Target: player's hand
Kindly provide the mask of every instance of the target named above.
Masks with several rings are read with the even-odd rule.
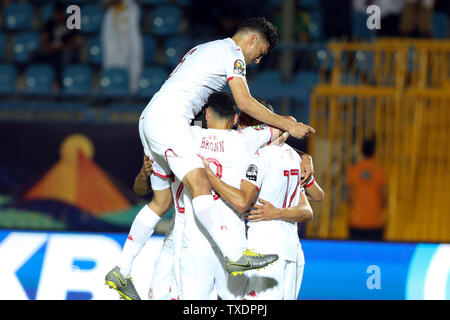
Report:
[[[288,130],[289,134],[294,137],[300,139],[307,137],[316,132],[315,129],[301,122],[297,122],[295,123],[291,123]]]
[[[312,158],[309,154],[303,153],[301,156],[302,160],[301,165],[301,186],[304,186],[314,173],[314,168]]]
[[[143,168],[143,170],[147,177],[151,175],[153,172],[153,164],[154,160],[149,158],[147,155],[144,155]]]
[[[255,222],[271,220],[279,219],[280,215],[280,209],[279,209],[275,207],[270,203],[260,198],[257,200],[263,205],[254,204],[253,207],[254,209],[247,213],[247,219],[251,222]]]

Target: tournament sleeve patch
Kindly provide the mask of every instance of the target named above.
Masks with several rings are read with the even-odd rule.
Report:
[[[239,74],[243,76],[245,76],[245,71],[244,62],[240,59],[236,59],[234,63],[234,67],[233,70],[235,74]]]
[[[257,166],[253,164],[250,164],[247,170],[246,174],[246,178],[249,180],[256,182],[257,178],[258,170]]]

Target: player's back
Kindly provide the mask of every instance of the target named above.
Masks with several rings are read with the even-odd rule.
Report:
[[[272,135],[271,128],[266,126],[250,127],[243,130],[232,130],[204,129],[194,126],[192,130],[194,138],[200,147],[200,155],[206,159],[210,164],[211,170],[228,185],[239,188],[241,181],[244,176],[249,162],[254,153],[259,148],[271,140]],[[218,195],[214,193],[214,198],[220,211],[225,224],[224,228],[236,230],[242,230],[237,232],[245,238],[245,226],[243,216],[229,204],[225,203]],[[185,201],[186,205],[186,222],[185,233],[183,243],[186,243],[185,238],[199,236],[195,226],[192,222],[194,217],[188,211],[190,204]],[[185,196],[189,197],[188,192]]]
[[[255,158],[258,161],[251,161],[250,167],[255,166],[251,171],[259,175],[258,179],[261,179],[260,186],[259,198],[269,202],[274,206],[278,208],[284,208],[296,206],[299,202],[299,198],[301,174],[300,166],[301,160],[300,156],[287,144],[280,145],[270,145],[263,148],[259,149]],[[249,248],[257,248],[263,252],[277,252],[282,257],[286,259],[296,259],[298,247],[294,246],[286,246],[285,243],[298,243],[297,223],[281,220],[269,220],[271,221],[251,222],[248,223],[249,228],[248,232],[249,244]],[[249,174],[247,171],[247,179],[249,179]]]
[[[153,107],[152,114],[153,117],[161,117],[165,116],[174,117],[180,116],[189,120],[193,119],[205,104],[210,94],[216,91],[222,90],[230,77],[238,76],[245,78],[245,61],[241,50],[230,37],[201,44],[189,50],[159,90],[152,99],[148,105]],[[149,111],[145,110],[143,115]]]

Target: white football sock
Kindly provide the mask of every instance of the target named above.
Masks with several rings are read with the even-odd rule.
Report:
[[[130,276],[132,265],[136,256],[138,255],[145,243],[153,233],[156,225],[161,218],[147,205],[145,205],[136,216],[133,222],[127,239],[124,245],[117,265],[120,269],[121,273],[126,277]]]
[[[234,261],[240,258],[242,254],[242,248],[233,241],[232,233],[230,233],[227,229],[220,211],[215,203],[212,195],[201,195],[193,199],[192,203],[196,217],[206,229],[224,256],[229,258]]]

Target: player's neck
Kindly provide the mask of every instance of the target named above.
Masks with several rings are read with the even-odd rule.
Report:
[[[208,120],[207,125],[208,129],[214,129],[223,130],[227,130],[233,128],[230,125],[229,121],[212,120]]]

